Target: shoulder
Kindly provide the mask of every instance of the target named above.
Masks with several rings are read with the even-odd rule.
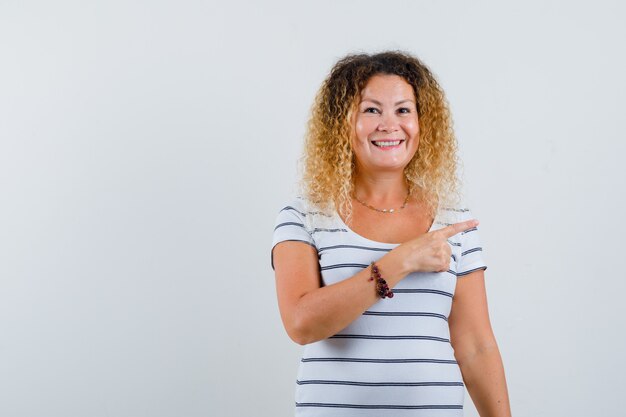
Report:
[[[315,206],[310,203],[307,199],[301,196],[294,196],[286,200],[279,208],[275,223],[275,232],[281,228],[288,228],[285,230],[293,230],[294,227],[300,227],[312,236],[315,229],[319,223],[319,218]]]
[[[282,204],[279,210],[279,214],[283,213],[300,218],[305,223],[309,223],[313,221],[319,222],[322,218],[330,218],[334,217],[332,213],[327,210],[324,210],[319,206],[309,200],[305,197],[298,195],[296,195]]]
[[[442,222],[446,224],[452,224],[460,222],[471,219],[472,215],[471,210],[467,206],[461,205],[455,206],[445,206],[440,208],[439,214]]]
[[[288,215],[295,216],[303,220],[312,215],[314,206],[305,198],[301,196],[293,196],[282,204],[279,210],[279,215],[282,213]]]

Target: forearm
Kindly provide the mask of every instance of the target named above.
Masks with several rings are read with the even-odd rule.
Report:
[[[481,417],[510,417],[511,413],[509,400],[503,364],[498,347],[494,344],[493,346],[479,350],[475,353],[458,361],[462,373],[465,385],[478,412]]]
[[[339,332],[360,316],[372,305],[379,300],[375,281],[369,281],[370,273],[370,268],[366,268],[353,276],[334,284],[322,287],[306,294],[299,299],[290,321],[292,328],[291,336],[298,344],[307,344],[327,338]],[[382,275],[391,289],[408,273],[404,265],[402,256],[396,252],[391,251],[376,262]]]

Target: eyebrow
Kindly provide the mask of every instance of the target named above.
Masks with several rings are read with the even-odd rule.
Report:
[[[369,101],[380,106],[382,106],[382,103],[374,99],[364,99],[360,101],[362,102]],[[415,103],[413,100],[409,99],[404,99],[406,100],[402,100],[395,103],[394,106],[407,102],[411,102],[415,104]]]

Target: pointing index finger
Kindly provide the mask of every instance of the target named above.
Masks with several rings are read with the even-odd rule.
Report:
[[[447,238],[449,238],[461,232],[465,231],[474,227],[478,225],[479,221],[476,219],[472,219],[461,222],[452,224],[436,231],[439,232]]]

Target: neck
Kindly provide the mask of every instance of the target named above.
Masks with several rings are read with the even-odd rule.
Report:
[[[408,192],[408,186],[404,178],[403,173],[387,173],[376,175],[370,175],[363,173],[356,174],[354,192],[357,197],[371,205],[376,206],[392,206],[401,204],[405,199]]]

